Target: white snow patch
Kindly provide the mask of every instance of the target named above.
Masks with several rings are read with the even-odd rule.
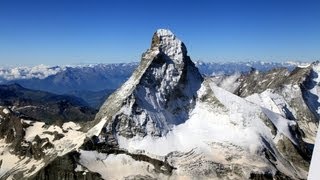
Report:
[[[262,112],[269,118],[276,127],[280,133],[284,134],[287,137],[295,144],[297,144],[296,140],[292,135],[290,132],[290,126],[295,125],[296,125],[296,122],[292,120],[289,120],[284,117],[286,117],[285,113],[282,109],[286,108],[290,110],[295,113],[281,96],[273,93],[269,89],[259,94],[254,94],[250,96],[249,96],[245,99],[261,107]]]
[[[34,122],[31,126],[27,128],[25,133],[26,133],[24,137],[26,141],[32,142],[35,137],[35,136],[40,135],[42,134],[44,130],[43,131],[43,126],[46,124],[43,122]]]
[[[236,95],[229,96],[222,93],[219,97],[227,98],[226,101],[231,103],[229,107],[242,107],[238,110],[236,110],[234,114],[227,112],[220,108],[212,109],[212,106],[198,101],[194,109],[190,114],[190,118],[184,123],[173,127],[171,131],[168,132],[166,136],[155,138],[151,136],[147,136],[143,138],[137,136],[133,138],[129,139],[119,136],[118,139],[120,147],[129,150],[130,152],[134,152],[138,150],[143,150],[147,153],[159,156],[163,156],[171,152],[176,151],[187,152],[197,147],[201,149],[205,152],[210,150],[209,144],[213,142],[226,142],[245,147],[249,147],[246,150],[250,153],[256,152],[261,146],[260,140],[261,140],[259,133],[271,133],[258,118],[259,114],[254,114],[254,108],[245,106],[245,104],[251,104],[242,99],[245,103],[244,105],[241,101],[239,106],[235,105],[231,97]],[[243,117],[243,113],[247,111],[247,109],[251,109],[248,115],[252,115],[252,117]],[[204,90],[200,87],[199,94]],[[220,88],[218,88],[225,92],[230,93]],[[245,121],[251,121],[252,125],[247,122]]]
[[[0,170],[0,177],[2,177],[6,172],[11,170],[20,159],[16,156],[11,154],[9,151],[8,143],[7,145],[4,140],[5,139],[1,139],[0,142],[0,160],[2,160],[2,162]]]
[[[80,126],[74,123],[70,122],[64,124],[62,127],[68,131],[63,131],[63,129],[58,126],[54,125],[48,126],[41,122],[36,122],[22,119],[21,121],[30,125],[27,129],[26,127],[25,141],[30,142],[35,142],[33,141],[36,136],[38,136],[41,138],[48,138],[49,142],[53,144],[53,148],[43,149],[44,153],[49,157],[54,156],[62,156],[69,152],[73,150],[77,150],[83,143],[86,137],[90,137],[96,135],[100,133],[101,129],[105,123],[104,119],[99,123],[89,130],[88,134],[80,131],[78,131]],[[20,158],[10,153],[13,150],[8,146],[11,144],[6,144],[2,138],[0,141],[0,160],[2,160],[2,164],[0,170],[0,178],[5,175],[14,174],[20,171],[24,171],[24,177],[29,177],[42,168],[46,163],[42,160],[35,160],[32,158]],[[65,135],[60,139],[54,139],[54,134],[57,133]],[[28,143],[22,141],[21,146],[27,147]],[[27,171],[33,168],[33,171]],[[42,146],[46,145],[44,143]]]
[[[58,126],[54,125],[48,126],[50,127],[44,127],[45,123],[41,122],[34,122],[30,125],[33,125],[29,127],[26,130],[25,140],[31,142],[32,142],[37,135],[41,138],[48,138],[50,142],[54,145],[54,148],[45,150],[48,155],[57,153],[59,157],[60,156],[64,155],[72,150],[77,149],[81,146],[84,141],[86,137],[91,137],[94,135],[98,135],[106,121],[107,120],[103,119],[96,125],[87,132],[89,133],[83,133],[85,132],[78,131],[81,127],[77,124],[70,122],[63,124],[63,129],[62,129]],[[56,132],[64,135],[65,136],[58,140],[54,140],[54,135],[50,134],[54,132]],[[68,130],[66,132],[62,130]]]
[[[74,130],[78,130],[82,127],[81,126],[75,123],[70,121],[70,122],[65,123],[62,125],[62,129],[66,131],[66,130],[70,130],[70,129]]]
[[[296,140],[292,134],[290,132],[289,127],[297,124],[295,123],[297,122],[289,120],[285,118],[280,115],[273,112],[265,108],[262,108],[262,110],[268,117],[276,127],[279,132],[283,134],[290,139],[290,141],[294,143],[295,145],[299,145],[298,144]]]
[[[146,162],[141,161],[137,161],[133,159],[129,156],[124,154],[120,154],[116,155],[112,154],[108,155],[107,154],[99,153],[95,151],[86,151],[80,150],[80,164],[84,166],[91,171],[99,173],[105,179],[121,179],[124,177],[135,175],[152,175],[151,170],[148,169],[154,169],[153,165]]]
[[[268,146],[263,141],[263,139],[270,143],[269,148],[275,148],[273,136],[269,128],[264,123],[260,116],[264,114],[261,107],[229,92],[211,83],[211,88],[215,96],[224,106],[213,106],[212,104],[200,101],[197,101],[195,107],[190,113],[190,117],[185,123],[175,126],[164,137],[155,137],[148,135],[144,137],[135,136],[135,137],[128,139],[118,135],[118,140],[120,148],[126,149],[132,153],[141,153],[157,159],[163,159],[168,153],[177,151],[186,153],[192,151],[196,151],[196,153],[204,156],[209,160],[221,163],[229,163],[224,155],[233,154],[242,158],[232,160],[233,163],[241,163],[250,166],[250,162],[254,161],[257,162],[255,168],[260,167],[270,167],[270,165],[264,157],[260,158],[262,149]],[[294,168],[277,152],[274,154],[278,161],[277,168],[281,169],[289,175],[293,175]],[[198,98],[205,92],[205,85],[198,90]],[[231,150],[228,144],[236,148]],[[282,126],[281,123],[275,125]]]
[[[54,148],[45,150],[48,155],[51,154],[58,153],[58,155],[63,155],[71,150],[79,148],[82,144],[86,136],[83,132],[75,130],[69,128],[67,132],[65,134],[63,131],[59,126],[52,125],[48,127],[44,127],[45,123],[41,122],[34,122],[31,126],[26,129],[26,133],[25,138],[26,141],[32,142],[36,136],[38,136],[43,139],[44,138],[48,138],[50,142],[54,145]],[[54,135],[50,134],[54,132],[56,132],[64,135],[65,136],[58,140],[54,140]]]
[[[75,172],[80,172],[85,171],[85,170],[82,165],[77,164],[76,169],[75,167]]]
[[[185,47],[183,47],[183,45],[182,41],[177,38],[170,30],[166,29],[159,29],[158,31],[157,29],[156,35],[161,39],[160,42],[159,46],[160,46],[162,51],[167,55],[177,64],[181,64],[183,60],[183,58],[185,51]]]
[[[10,110],[6,108],[4,108],[3,111],[4,114],[9,114],[10,112]]]
[[[240,84],[239,82],[236,82],[238,78],[239,78],[241,74],[240,73],[236,73],[230,76],[228,76],[222,80],[222,82],[218,85],[222,88],[230,92],[234,92],[236,89]]]
[[[42,168],[44,165],[45,164],[40,161],[38,161],[32,158],[20,158],[20,157],[13,154],[11,154],[11,150],[9,146],[10,144],[5,143],[5,141],[4,139],[0,139],[0,160],[2,160],[2,162],[0,170],[0,178],[6,174],[15,172],[17,169],[28,172],[27,171],[33,168],[35,169],[34,173],[35,172]],[[25,173],[23,173],[27,175],[24,177],[28,177],[29,176]],[[31,173],[29,175],[33,173],[31,172]],[[10,179],[10,177],[7,178]]]
[[[105,118],[101,119],[99,123],[97,124],[86,133],[86,135],[87,137],[98,136],[100,133],[107,120],[106,121],[106,116]]]

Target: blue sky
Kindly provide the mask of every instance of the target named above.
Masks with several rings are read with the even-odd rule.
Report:
[[[110,63],[139,61],[142,53],[149,47],[153,32],[159,28],[169,28],[186,44],[189,54],[193,60],[216,61],[245,61],[252,60],[277,61],[298,60],[303,61],[320,60],[320,0],[314,0],[206,0],[196,0],[192,1],[182,0],[160,0],[156,1],[138,0],[89,0],[85,1],[77,0],[26,0],[22,1],[10,0],[0,0],[0,65],[27,65],[46,64],[50,65],[88,63]]]

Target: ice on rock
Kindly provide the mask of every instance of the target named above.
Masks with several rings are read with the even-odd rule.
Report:
[[[184,56],[188,55],[187,54],[187,51],[185,46],[182,41],[177,38],[170,30],[166,29],[160,29],[155,32],[153,39],[152,48],[158,47],[160,50],[160,52],[162,52],[168,56],[173,60],[175,64],[179,64],[182,63]]]
[[[96,119],[98,121],[106,117],[108,118],[106,126],[109,131],[116,132],[120,135],[129,138],[138,133],[142,136],[148,135],[157,136],[163,136],[175,125],[182,123],[188,118],[188,113],[194,105],[194,100],[196,96],[196,91],[201,87],[202,77],[195,65],[187,55],[187,51],[185,46],[182,41],[177,38],[170,30],[160,29],[154,33],[152,40],[151,48],[146,51],[143,55],[139,66],[130,78],[112,95],[108,99],[102,107],[99,112]]]

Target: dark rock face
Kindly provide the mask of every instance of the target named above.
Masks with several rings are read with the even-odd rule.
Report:
[[[78,98],[70,96],[58,95],[53,94],[46,92],[27,89],[17,84],[11,85],[0,85],[0,105],[9,106],[15,106],[15,110],[28,117],[36,120],[43,121],[50,124],[55,123],[57,124],[69,121],[89,121],[93,119],[97,111],[95,109],[91,108],[82,100]]]
[[[289,70],[285,68],[281,68],[275,69],[265,72],[261,72],[254,70],[251,71],[248,75],[244,75],[242,78],[241,84],[239,85],[238,90],[234,93],[242,97],[246,97],[254,93],[261,93],[266,90],[269,89],[280,89],[284,87],[286,85],[301,85],[307,80],[308,82],[309,77],[313,77],[313,71],[311,66],[307,68],[300,68],[298,67],[294,69],[294,70],[290,72]]]
[[[302,91],[303,98],[306,103],[308,107],[315,117],[315,122],[318,122],[320,118],[320,116],[317,112],[320,106],[320,103],[318,102],[319,98],[315,95],[310,92],[309,90],[315,88],[315,87],[320,85],[320,84],[317,84],[317,82],[313,80],[317,78],[318,78],[319,75],[313,70],[310,71],[310,72],[303,83],[300,86],[300,87]]]
[[[313,79],[317,78],[317,73],[313,72],[312,65],[303,69],[298,67],[291,72],[285,69],[275,69],[268,72],[260,73],[253,71],[248,75],[243,77],[238,90],[234,93],[240,96],[246,97],[255,93],[262,93],[268,89],[272,89],[272,92],[281,96],[284,97],[288,104],[281,109],[283,111],[287,119],[293,120],[297,122],[296,126],[291,126],[290,129],[291,133],[295,135],[298,145],[294,145],[291,141],[285,138],[279,141],[277,145],[279,150],[285,158],[300,168],[308,171],[311,156],[313,149],[313,145],[308,143],[303,139],[307,139],[310,143],[310,138],[315,137],[316,128],[319,122],[319,115],[316,111],[319,106],[316,95],[314,95],[309,91],[317,85]]]
[[[131,154],[118,147],[117,140],[120,136],[128,139],[138,136],[142,137],[149,136],[156,138],[163,136],[171,130],[169,126],[182,124],[189,118],[188,113],[194,108],[197,97],[197,92],[203,84],[210,90],[209,84],[206,85],[202,77],[191,60],[187,55],[187,51],[184,45],[181,41],[176,42],[173,35],[162,32],[156,32],[153,37],[151,47],[143,56],[140,65],[129,80],[119,89],[109,97],[98,113],[95,120],[97,122],[106,117],[107,122],[100,135],[93,138],[83,148],[109,154],[125,153],[138,161],[145,161],[153,164],[157,167],[151,159],[153,159],[143,154]],[[266,160],[270,162],[270,172],[266,172],[261,174],[252,172],[249,179],[288,179],[296,177],[300,177],[299,170],[293,175],[284,174],[278,170],[277,164],[284,162],[293,167],[298,167],[305,171],[308,169],[312,151],[312,147],[303,140],[305,132],[309,129],[304,125],[311,121],[316,122],[314,117],[308,108],[301,108],[297,106],[300,102],[304,103],[301,93],[298,92],[289,102],[290,107],[294,108],[297,114],[294,114],[289,107],[282,107],[285,112],[286,119],[298,121],[297,125],[290,126],[290,130],[298,144],[293,144],[290,139],[280,137],[277,145],[273,142],[262,141],[265,145],[265,149],[262,150],[261,156],[265,156]],[[260,73],[254,70],[247,75],[242,75],[240,81],[240,85],[235,94],[243,98],[255,93],[259,94],[271,88],[273,93],[283,95],[286,85],[301,87],[310,74],[312,68],[298,68],[292,71],[284,68],[282,69],[274,69],[268,72]],[[187,164],[185,168],[190,168],[195,173],[205,177],[209,175],[222,178],[231,174],[235,174],[240,177],[244,177],[245,167],[239,166],[236,172],[220,163],[201,159],[200,162],[205,164]],[[261,118],[265,125],[270,129],[273,136],[279,136],[279,131],[274,123],[266,116]],[[213,106],[223,108],[224,105],[219,102],[212,92],[204,95],[202,101],[211,102]],[[198,171],[193,165],[201,167]],[[307,116],[303,116],[304,112],[309,113]],[[209,163],[210,169],[206,168]],[[279,157],[284,158],[279,161]],[[173,164],[168,165],[175,167]],[[164,174],[167,172],[159,172]]]
[[[42,139],[38,136],[34,139],[34,143],[24,141],[25,133],[25,129],[30,126],[29,125],[21,121],[21,118],[13,113],[11,113],[7,115],[1,115],[5,118],[1,121],[0,126],[0,139],[5,139],[5,142],[12,145],[10,145],[13,150],[12,152],[17,155],[23,157],[31,157],[37,160],[38,160],[44,157],[45,155],[43,152],[43,150],[52,148],[53,146],[49,141],[48,139]],[[24,144],[23,146],[21,145]]]
[[[274,69],[270,71],[261,73],[255,70],[253,70],[246,76],[242,77],[242,81],[238,88],[238,90],[234,93],[239,96],[244,97],[248,96],[254,93],[261,93],[267,89],[269,88],[273,89],[281,86],[286,82],[288,77],[290,73],[287,69],[283,68],[279,69]]]
[[[308,171],[310,164],[310,160],[312,160],[308,158],[306,153],[300,151],[299,153],[300,147],[295,147],[287,138],[283,138],[285,139],[279,141],[277,145],[279,150],[284,156],[289,161],[295,164],[296,166],[305,170]]]
[[[200,87],[203,79],[198,70],[187,54],[186,46],[170,32],[165,30],[156,32],[153,37],[151,47],[143,56],[140,64],[132,76],[117,92],[110,96],[97,115],[96,120],[98,121],[104,117],[109,117],[106,127],[106,139],[115,139],[109,136],[119,135],[128,138],[130,138],[136,135],[143,136],[147,135],[158,136],[163,136],[170,130],[172,125],[177,125],[183,123],[188,117],[188,112],[193,108],[197,96],[196,92]],[[120,101],[119,96],[124,98]],[[130,89],[125,89],[130,86]]]
[[[11,149],[13,150],[12,153],[18,155],[16,156],[34,158],[35,160],[39,160],[45,157],[47,155],[43,152],[47,149],[50,149],[54,147],[52,143],[51,144],[48,138],[41,138],[37,135],[32,142],[28,142],[24,139],[26,134],[25,129],[29,127],[30,125],[22,121],[21,118],[17,112],[12,112],[8,114],[2,114],[3,119],[1,120],[0,127],[0,139],[5,139],[6,143],[10,144]]]
[[[287,176],[282,173],[278,171],[277,171],[275,175],[274,175],[270,173],[259,174],[253,173],[250,174],[250,178],[248,179],[255,180],[291,180],[292,178]]]
[[[97,143],[93,141],[87,141],[81,148],[81,149],[89,151],[97,151],[101,153],[117,155],[120,154],[124,154],[129,156],[133,159],[137,161],[141,161],[149,163],[153,165],[156,173],[161,173],[170,176],[176,168],[169,163],[165,160],[159,160],[148,156],[143,154],[131,153],[124,149],[119,149],[118,147],[110,146],[109,144],[101,143]]]
[[[97,173],[95,173],[88,171],[87,172],[81,171],[75,171],[75,170],[77,166],[77,162],[79,158],[79,154],[75,152],[71,152],[61,157],[58,157],[53,161],[37,173],[34,177],[30,178],[30,180],[102,180],[101,176]]]
[[[27,128],[34,125],[33,123],[38,123],[40,122],[25,121],[20,117],[20,113],[16,111],[13,111],[9,108],[1,106],[0,109],[0,139],[4,139],[7,144],[8,144],[7,149],[11,155],[18,157],[21,161],[26,160],[26,166],[29,166],[28,162],[37,161],[47,164],[47,165],[31,177],[25,177],[23,173],[27,172],[31,173],[37,168],[31,164],[30,169],[12,170],[2,175],[1,178],[6,179],[11,176],[15,179],[24,179],[47,180],[102,180],[101,176],[97,173],[93,173],[87,170],[83,171],[75,171],[79,157],[79,155],[75,150],[67,154],[60,157],[53,153],[49,154],[45,153],[48,151],[53,151],[55,147],[54,147],[53,143],[65,137],[56,131],[47,131],[43,133],[48,133],[53,140],[51,141],[46,137],[41,137],[37,135],[31,140],[27,141],[25,138]],[[7,161],[10,159],[1,159],[0,164],[0,169],[3,161]],[[50,126],[43,123],[42,127],[46,126]],[[22,117],[26,119],[30,119],[23,115]],[[6,110],[9,113],[2,113]]]
[[[0,125],[0,138],[6,138],[6,143],[11,143],[16,144],[24,138],[25,133],[23,129],[23,126],[20,120],[21,119],[14,115],[1,115],[4,116],[4,120],[3,118]]]
[[[317,85],[313,79],[319,76],[314,71],[311,66],[304,68],[297,67],[290,73],[287,69],[275,69],[267,72],[261,73],[256,71],[252,71],[249,75],[241,77],[241,83],[235,93],[236,94],[242,97],[246,97],[255,93],[261,93],[268,89],[272,89],[274,93],[276,93],[286,97],[287,96],[293,96],[288,98],[289,104],[296,112],[295,117],[286,106],[283,110],[285,113],[287,119],[296,120],[299,124],[300,128],[304,131],[303,127],[308,125],[301,124],[312,123],[317,125],[319,121],[319,115],[316,111],[320,105],[317,101],[318,98],[309,91]],[[287,89],[285,89],[289,87],[292,94],[288,94]],[[302,131],[302,137],[304,134]]]

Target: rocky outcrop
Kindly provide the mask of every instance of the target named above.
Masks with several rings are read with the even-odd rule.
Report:
[[[243,75],[237,80],[240,84],[235,91],[236,97],[213,87],[215,83],[208,78],[204,81],[187,54],[187,50],[183,43],[179,40],[169,30],[157,30],[152,39],[151,48],[143,56],[139,66],[128,81],[112,95],[108,99],[102,107],[96,117],[96,122],[107,117],[107,122],[101,133],[91,141],[97,143],[91,147],[101,146],[95,150],[100,152],[106,149],[117,149],[119,140],[132,151],[130,146],[131,138],[143,140],[144,136],[152,142],[161,137],[167,138],[168,132],[172,136],[172,128],[188,122],[196,106],[200,104],[212,111],[217,111],[222,114],[229,113],[229,117],[222,121],[232,120],[231,125],[242,132],[249,127],[253,129],[249,131],[263,131],[264,128],[268,129],[266,134],[256,134],[260,139],[262,146],[256,153],[262,157],[261,161],[265,161],[264,173],[258,172],[250,165],[238,165],[236,176],[254,179],[276,178],[280,179],[287,178],[303,178],[308,169],[312,150],[312,138],[316,136],[313,127],[318,127],[317,116],[317,106],[310,107],[307,96],[304,92],[308,92],[315,87],[310,80],[315,78],[312,67],[298,68],[292,71],[285,69],[274,69],[268,72],[261,73],[253,69],[248,75]],[[194,154],[198,157],[193,160],[187,159],[188,164],[183,162],[180,157],[170,157],[171,165],[181,172],[193,172],[190,176],[198,175],[212,177],[225,177],[231,175],[232,171],[227,168],[216,170],[208,170],[209,167],[216,168],[233,166],[238,152],[230,156],[226,165],[204,155],[201,151]],[[260,102],[255,102],[256,96],[261,96],[262,100],[266,97],[272,108],[266,107]],[[146,152],[142,149],[136,149],[143,155],[148,155],[153,152]],[[220,151],[225,152],[226,144],[219,144]],[[239,154],[245,152],[246,146],[235,146],[240,148]],[[196,169],[192,167],[197,163],[204,163]],[[216,121],[216,117],[206,117],[212,120]],[[288,166],[286,171],[279,166]],[[264,125],[251,125],[258,122]],[[251,157],[243,154],[242,156],[250,159]],[[231,120],[236,114],[238,119]],[[280,110],[273,109],[275,105]],[[182,151],[182,158],[186,155]],[[234,104],[228,104],[234,100]],[[249,108],[244,110],[242,106]],[[252,101],[255,105],[247,101]],[[161,144],[165,140],[161,139]],[[204,170],[208,174],[203,174]]]
[[[188,118],[188,114],[195,104],[197,95],[197,91],[200,87],[203,79],[194,64],[189,57],[185,46],[173,33],[168,30],[161,29],[156,32],[152,39],[151,47],[143,56],[140,64],[131,77],[125,84],[109,97],[96,116],[96,121],[100,120],[104,117],[108,118],[105,130],[106,134],[100,134],[105,140],[114,139],[119,135],[128,138],[135,136],[144,136],[148,135],[157,136],[163,136],[171,129],[173,125],[177,125],[185,122]]]
[[[30,180],[102,180],[101,176],[97,173],[94,173],[87,170],[77,171],[76,170],[77,166],[77,162],[79,158],[79,154],[76,152],[72,152],[60,157],[58,157],[53,161],[45,167],[38,172],[35,176],[30,178]]]
[[[312,66],[308,66],[310,67],[302,68],[298,67],[294,69],[291,73],[288,69],[284,68],[278,68],[265,72],[260,72],[256,70],[252,70],[247,76],[242,77],[242,79],[241,83],[235,93],[236,94],[242,97],[245,97],[255,93],[261,93],[266,90],[269,89],[280,89],[284,87],[282,86],[289,85],[302,85],[307,78],[312,74],[313,70],[312,71]]]
[[[64,172],[63,163],[62,161],[60,166],[57,165],[60,161],[58,157],[74,150],[81,146],[86,137],[86,132],[80,131],[81,126],[73,122],[64,123],[62,126],[47,124],[43,122],[35,121],[16,110],[10,107],[0,106],[0,179],[6,179],[10,177],[17,179],[29,179],[43,167],[49,168],[51,170],[58,168],[56,172],[51,174],[46,171],[39,175],[39,178],[48,179],[55,179],[58,177],[62,179],[74,177],[80,179],[75,176],[84,177],[86,180],[86,176],[82,176],[81,173],[76,173],[72,177],[68,171]]]
[[[316,62],[307,67],[298,67],[290,72],[286,69],[276,69],[266,72],[261,73],[257,71],[252,71],[248,76],[243,76],[240,84],[235,93],[236,94],[242,97],[246,97],[255,94],[259,94],[266,91],[270,91],[278,96],[278,97],[283,97],[287,104],[277,104],[286,118],[297,122],[296,130],[295,134],[302,136],[306,142],[312,144],[316,135],[317,129],[319,122],[319,110],[320,105],[318,101],[317,91],[319,88],[319,84],[317,84],[318,72],[314,71],[316,67],[320,65]],[[311,156],[312,149],[307,151],[303,150],[307,156]],[[304,146],[313,147],[309,145],[302,145],[297,148],[307,148]],[[277,102],[276,97],[272,101]]]

